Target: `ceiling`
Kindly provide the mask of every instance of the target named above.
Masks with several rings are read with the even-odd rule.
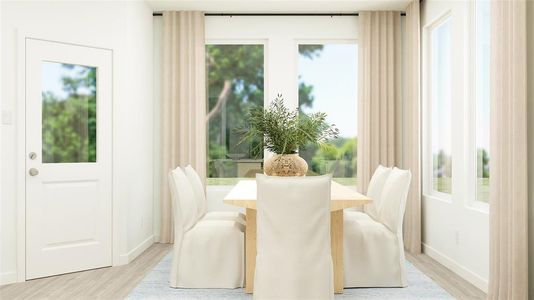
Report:
[[[214,13],[343,13],[356,12],[366,10],[398,10],[403,11],[411,0],[334,0],[330,1],[326,0],[290,0],[288,1],[280,0],[179,0],[145,0],[155,13],[167,10],[196,10]]]

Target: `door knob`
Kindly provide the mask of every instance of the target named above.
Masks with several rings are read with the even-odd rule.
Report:
[[[32,167],[29,171],[29,175],[31,176],[35,176],[39,174],[39,171],[37,169],[33,168]]]

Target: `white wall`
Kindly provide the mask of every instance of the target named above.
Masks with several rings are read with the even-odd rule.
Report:
[[[411,0],[340,0],[336,1],[326,0],[294,0],[290,1],[270,0],[234,0],[228,1],[212,0],[179,1],[159,0],[146,0],[154,11],[177,10],[194,10],[210,12],[235,13],[320,13],[337,12],[352,13],[357,11],[374,10],[404,10]]]
[[[127,201],[125,206],[128,211],[128,251],[138,251],[130,255],[129,260],[141,253],[144,247],[151,245],[153,241],[153,158],[154,154],[153,117],[153,61],[153,44],[152,11],[143,2],[131,3],[127,24],[127,46],[124,53],[129,55],[128,62],[124,66],[128,75],[126,85],[129,95],[116,104],[121,106],[116,116],[122,118],[113,124],[120,122],[123,131],[115,131],[116,146],[115,158],[125,164],[117,170],[122,171],[120,179],[114,186],[121,189],[123,194],[119,196]]]
[[[207,43],[256,43],[265,45],[265,69],[270,71],[265,73],[265,104],[270,103],[274,99],[276,94],[281,93],[288,99],[290,105],[296,106],[298,100],[297,69],[296,63],[285,56],[293,57],[296,52],[296,41],[311,40],[315,42],[339,40],[352,41],[357,40],[357,19],[353,17],[272,17],[220,17],[212,16],[206,18],[205,30]],[[161,87],[161,82],[159,74],[161,70],[161,47],[162,17],[158,16],[154,18],[154,88],[155,136],[159,141],[159,119]],[[223,199],[229,193],[233,186],[229,185],[208,185],[207,190],[208,211],[244,211],[241,208],[224,204]],[[154,195],[155,201],[155,218],[154,223],[155,235],[159,235],[160,220],[159,205],[159,190],[156,189]],[[154,180],[156,188],[160,185],[159,152],[159,143],[155,143],[155,173]]]
[[[469,32],[470,10],[469,1],[439,1],[427,0],[422,3],[422,34],[423,54],[422,68],[423,72],[422,81],[423,90],[429,86],[428,76],[425,74],[427,50],[428,37],[425,36],[426,31],[423,27],[431,24],[449,11],[451,18],[451,37],[452,111],[453,117],[452,130],[456,147],[452,147],[453,163],[453,191],[450,199],[445,200],[434,196],[431,192],[425,192],[422,200],[423,238],[423,251],[482,290],[487,291],[489,272],[489,216],[487,206],[476,207],[470,193],[473,189],[465,179],[469,171],[466,152],[469,148],[472,141],[472,135],[465,129],[469,127],[468,121],[472,119],[473,115],[463,114],[470,102],[469,91],[469,67],[471,62],[469,58],[470,41]],[[427,100],[423,92],[423,103]]]
[[[22,104],[23,98],[17,95],[17,57],[24,54],[24,49],[17,49],[18,32],[25,32],[36,37],[42,36],[57,41],[112,49],[113,53],[113,198],[116,217],[113,221],[115,233],[114,255],[113,264],[127,263],[152,243],[153,235],[153,140],[152,61],[152,12],[145,3],[140,1],[32,2],[14,2],[1,1],[1,109],[4,116],[10,115],[12,119],[3,118],[1,128],[1,189],[0,284],[11,282],[21,278],[22,270],[17,270],[17,253],[24,254],[24,249],[17,249],[17,188],[16,174],[22,170],[16,170],[17,156],[22,149],[17,149],[17,115],[17,111],[23,108]]]
[[[154,121],[154,198],[154,225],[153,223],[155,241],[159,241],[160,230],[161,226],[160,196],[161,194],[161,140],[161,104],[162,88],[161,71],[162,67],[161,63],[162,59],[162,41],[163,19],[160,15],[156,17],[153,17],[153,70],[154,74],[153,79],[153,87],[154,101],[153,105]]]
[[[528,66],[528,78],[527,82],[528,86],[529,115],[528,119],[529,153],[529,216],[529,256],[530,260],[529,263],[530,285],[529,298],[534,300],[534,1],[527,1],[527,40],[528,44],[527,48]]]

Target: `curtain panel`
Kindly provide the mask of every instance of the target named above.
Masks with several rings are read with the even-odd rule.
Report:
[[[490,124],[490,168],[491,172],[490,181],[490,271],[488,299],[528,299],[528,205],[527,156],[527,87],[526,0],[493,0],[491,8],[491,54],[490,79],[491,85]]]
[[[412,253],[421,253],[421,247],[421,169],[420,164],[421,160],[420,117],[420,21],[420,7],[419,0],[415,0],[410,3],[406,9],[405,62],[405,89],[404,116],[405,120],[404,125],[404,153],[402,165],[404,169],[411,169],[412,177],[409,193],[406,204],[406,208],[403,228],[404,234],[404,245],[407,250]]]
[[[402,132],[401,114],[402,110],[401,77],[401,43],[400,12],[388,11],[373,12],[359,12],[359,62],[358,87],[359,91],[358,100],[358,153],[357,162],[358,188],[360,192],[366,193],[368,184],[374,171],[379,164],[390,166],[398,165],[400,161],[400,144]]]
[[[406,53],[402,58],[400,11],[359,12],[359,70],[358,157],[358,190],[366,194],[368,184],[376,168],[380,164],[387,166],[396,166],[408,169],[413,173],[407,203],[403,230],[405,246],[408,251],[419,254],[421,250],[421,218],[420,153],[420,79],[419,75],[420,53],[420,39],[419,1],[415,0],[407,7],[406,24]],[[402,88],[403,58],[405,62],[405,89]],[[403,154],[403,139],[406,152]],[[403,91],[405,95],[405,101],[403,104]]]
[[[162,74],[161,137],[161,228],[159,242],[166,243],[173,243],[173,211],[169,187],[167,179],[169,171],[179,166],[184,167],[189,164],[196,169],[205,184],[206,172],[206,99],[204,14],[200,12],[182,11],[178,12],[166,11],[163,15],[163,45]]]

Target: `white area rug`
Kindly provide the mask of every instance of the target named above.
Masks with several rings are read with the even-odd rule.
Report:
[[[171,267],[171,254],[169,254],[148,274],[132,292],[128,295],[127,299],[185,299],[232,300],[247,299],[252,300],[252,295],[245,293],[243,289],[178,289],[170,288],[168,279]],[[336,295],[334,299],[393,299],[398,300],[407,299],[455,299],[443,289],[410,263],[406,261],[406,267],[408,283],[408,287],[404,288],[357,288],[345,289],[343,294]]]

